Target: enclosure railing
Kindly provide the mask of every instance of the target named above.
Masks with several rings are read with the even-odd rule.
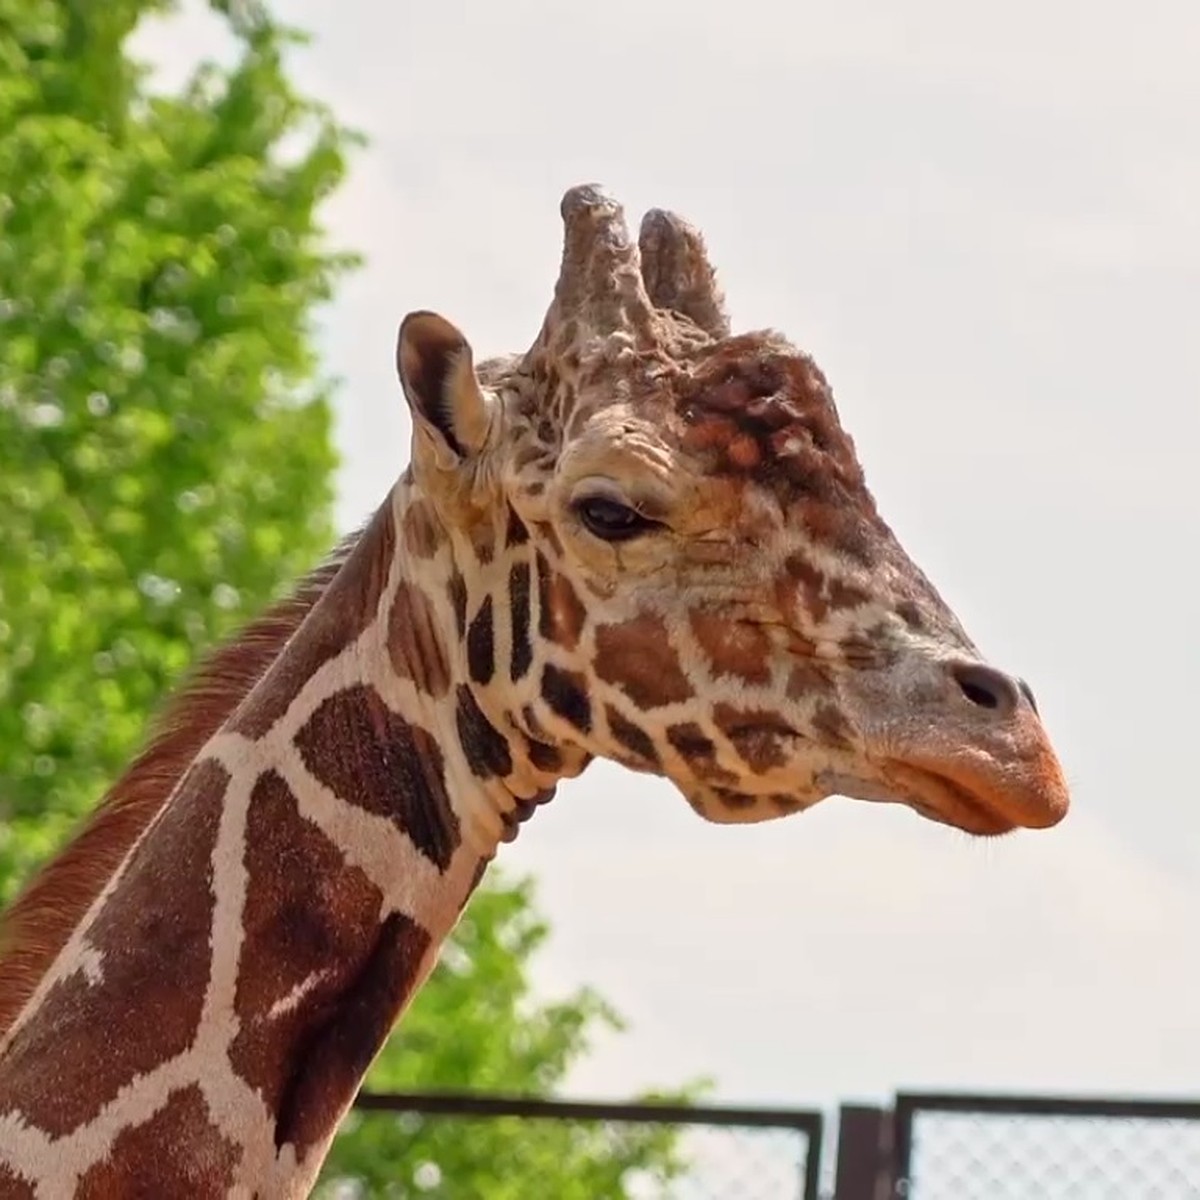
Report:
[[[841,1109],[836,1200],[1200,1200],[1200,1101],[1077,1098],[1039,1095],[993,1095],[900,1093],[891,1109],[856,1106]]]
[[[490,1095],[437,1093],[362,1093],[355,1104],[357,1112],[375,1119],[408,1118],[401,1135],[410,1138],[430,1129],[430,1122],[521,1121],[510,1136],[536,1139],[538,1123],[570,1123],[604,1128],[617,1137],[637,1127],[675,1131],[681,1170],[664,1192],[645,1179],[629,1181],[628,1194],[655,1200],[660,1194],[683,1200],[725,1200],[726,1196],[749,1200],[819,1200],[820,1154],[824,1123],[821,1111],[652,1103],[607,1103],[536,1099]],[[458,1195],[451,1180],[448,1194]],[[537,1200],[555,1200],[551,1195]]]
[[[598,1103],[453,1093],[361,1094],[356,1103],[356,1120],[395,1121],[394,1136],[435,1145],[439,1122],[488,1122],[506,1146],[537,1140],[539,1125],[569,1122],[609,1135],[615,1147],[636,1128],[674,1131],[680,1171],[668,1181],[634,1180],[621,1193],[642,1200],[985,1200],[1200,1200],[1200,1101],[1077,1098],[1040,1095],[989,1095],[904,1092],[897,1094],[891,1107],[843,1104],[829,1134],[837,1152],[822,1165],[826,1124],[820,1110],[634,1103]],[[433,1195],[458,1195],[451,1179]]]

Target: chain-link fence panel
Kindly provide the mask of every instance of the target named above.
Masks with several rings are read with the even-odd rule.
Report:
[[[820,1113],[641,1105],[580,1104],[477,1097],[365,1095],[347,1117],[335,1141],[316,1196],[324,1200],[816,1200],[822,1121]]]
[[[1200,1105],[1072,1100],[1044,1098],[898,1097],[896,1108],[900,1176],[895,1193],[906,1200],[1200,1200]]]

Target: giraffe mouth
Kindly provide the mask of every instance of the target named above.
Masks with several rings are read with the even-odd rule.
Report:
[[[986,770],[977,764],[908,759],[904,761],[888,760],[884,769],[888,782],[903,794],[905,803],[929,819],[959,828],[976,836],[999,836],[1021,828],[1038,829],[1048,828],[1058,823],[1066,813],[1065,790],[1038,776],[1026,779],[1021,771]]]
[[[960,782],[936,770],[887,759],[870,779],[843,773],[824,773],[818,778],[827,792],[869,802],[904,805],[927,819],[962,830],[976,836],[998,836],[1014,831],[1022,822],[1016,821]]]
[[[975,836],[992,837],[1011,833],[1026,823],[1005,812],[991,797],[986,797],[946,774],[928,767],[893,762],[888,764],[887,772],[889,780],[902,794],[902,802],[927,819],[963,830]]]

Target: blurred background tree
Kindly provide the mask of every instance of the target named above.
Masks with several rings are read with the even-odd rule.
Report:
[[[355,257],[331,250],[317,217],[321,202],[342,179],[353,137],[324,107],[297,92],[286,73],[285,48],[295,37],[252,0],[213,0],[239,44],[233,66],[202,65],[179,95],[158,94],[125,47],[140,19],[170,10],[166,0],[0,0],[0,378],[0,901],[6,900],[96,802],[138,746],[149,714],[197,657],[311,566],[333,540],[330,382],[321,376],[313,342],[314,314]],[[368,1082],[373,1087],[467,1087],[543,1095],[562,1080],[596,1028],[617,1024],[612,1010],[588,990],[554,1004],[537,1004],[528,992],[527,961],[546,934],[525,883],[494,882],[478,894],[400,1037],[386,1048]],[[393,1121],[354,1117],[326,1171],[360,1195],[621,1197],[631,1169],[665,1179],[676,1167],[670,1133],[491,1124],[465,1137],[447,1125],[416,1132]]]
[[[239,18],[242,58],[231,71],[203,68],[179,97],[154,96],[122,47],[139,18],[163,5],[145,0],[0,0],[0,342],[0,873],[5,897],[96,800],[134,750],[150,708],[203,649],[265,603],[287,580],[310,567],[331,541],[332,452],[327,384],[319,379],[311,339],[312,314],[351,259],[325,249],[315,209],[342,177],[347,136],[320,107],[294,93],[281,66],[283,34],[264,19]],[[285,157],[279,147],[302,137],[305,150]]]

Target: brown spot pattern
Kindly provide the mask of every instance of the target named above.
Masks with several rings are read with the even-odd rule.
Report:
[[[696,610],[691,614],[690,623],[693,634],[709,661],[711,670],[715,677],[731,676],[753,685],[762,685],[770,682],[772,649],[770,639],[763,628],[745,621],[731,620],[709,610]]]
[[[702,781],[728,784],[736,781],[733,775],[717,763],[715,745],[698,724],[689,722],[669,726],[666,732],[668,741]]]
[[[541,636],[572,651],[577,647],[586,617],[586,611],[569,580],[563,575],[553,570],[543,556],[539,554],[537,558],[539,597],[539,629]]]
[[[293,1144],[301,1158],[310,1146],[325,1139],[341,1118],[380,1047],[386,1039],[412,991],[414,979],[430,943],[429,934],[408,917],[392,913],[380,927],[375,945],[357,978],[341,998],[337,1011],[313,1036],[294,1064],[296,1069],[280,1107],[276,1130],[276,1145]]]
[[[77,1200],[115,1200],[119,1197],[134,1200],[154,1200],[166,1196],[185,1196],[192,1200],[217,1200],[227,1195],[241,1151],[212,1124],[200,1087],[191,1085],[170,1094],[165,1105],[143,1124],[122,1130],[115,1138],[110,1153],[82,1176],[76,1194]]]
[[[515,509],[510,505],[508,509],[508,519],[505,538],[505,546],[509,548],[525,544],[529,539],[529,531],[518,515]]]
[[[726,808],[735,811],[744,811],[754,807],[757,803],[757,797],[731,789],[718,787],[713,789],[714,794]]]
[[[770,795],[769,801],[781,814],[786,815],[792,814],[804,808],[804,802],[798,798],[787,794],[778,793]]]
[[[466,628],[467,593],[465,582],[460,573],[456,569],[452,574],[448,584],[448,594],[454,613],[457,635],[460,639],[464,636]]]
[[[94,984],[79,972],[52,987],[37,1017],[18,1030],[4,1056],[1,1111],[14,1109],[53,1137],[65,1136],[92,1118],[130,1081],[185,1051],[195,1035],[209,973],[212,910],[211,863],[228,775],[217,763],[205,760],[192,769],[159,819],[152,836],[143,842],[89,932],[88,942],[103,956],[102,977]],[[48,1063],[87,1064],[87,1068],[61,1077],[45,1068]],[[136,1004],[139,1020],[120,1019]]]
[[[562,753],[554,746],[534,738],[528,738],[526,748],[526,753],[531,764],[539,771],[553,774],[562,770],[564,765]]]
[[[542,697],[549,708],[560,717],[584,733],[590,732],[592,725],[592,713],[590,701],[587,694],[587,681],[583,676],[563,670],[548,663],[543,672],[541,684]]]
[[[426,560],[434,557],[443,539],[439,531],[437,519],[429,502],[420,498],[415,498],[408,507],[404,515],[403,524],[404,543],[408,551],[417,559]]]
[[[852,744],[851,728],[845,718],[832,704],[824,703],[817,706],[811,721],[812,727],[825,743],[839,748],[850,748]]]
[[[8,1200],[36,1200],[36,1195],[33,1185],[26,1180],[24,1176],[18,1176],[0,1162],[0,1194]]]
[[[815,660],[801,660],[792,667],[789,673],[786,692],[789,699],[799,699],[831,689],[831,682],[828,667],[822,662]]]
[[[817,623],[823,622],[828,615],[830,606],[825,594],[826,577],[800,554],[792,554],[785,560],[783,580],[785,587],[790,586],[799,600]]]
[[[358,684],[324,700],[294,738],[307,769],[344,802],[388,818],[411,839],[417,850],[444,872],[461,840],[459,822],[448,797],[442,752],[428,731],[410,724],[391,710],[372,687]]]
[[[380,507],[360,540],[292,640],[232,720],[229,728],[254,739],[260,738],[286,713],[296,696],[317,670],[360,636],[376,617],[395,553],[395,532],[390,503]]]
[[[605,711],[606,720],[610,734],[621,747],[641,763],[657,767],[660,761],[657,749],[652,739],[642,728],[625,718],[621,713],[611,706],[606,706]]]
[[[486,780],[496,776],[505,777],[511,773],[513,765],[509,743],[493,726],[480,709],[470,688],[460,684],[457,689],[456,722],[460,743],[469,768],[478,779]]]
[[[237,1073],[261,1093],[270,1109],[276,1111],[292,1069],[296,1050],[327,1016],[331,1005],[358,973],[371,950],[383,898],[361,869],[349,865],[317,827],[299,815],[294,797],[282,777],[272,770],[261,777],[254,789],[248,816],[245,862],[248,878],[241,961],[253,968],[240,972],[234,1004],[241,1028],[231,1047],[230,1059]],[[294,1006],[270,1018],[271,1009],[318,972],[324,973]]]
[[[529,563],[519,562],[511,566],[509,580],[509,610],[511,626],[511,659],[510,663],[511,679],[516,682],[523,678],[532,666],[533,654],[531,638],[531,571]]]
[[[790,727],[776,714],[766,710],[746,710],[722,703],[714,706],[713,721],[753,772],[761,773],[787,765],[786,740],[794,735]]]
[[[663,619],[651,614],[644,614],[623,623],[600,626],[596,630],[595,670],[599,678],[620,688],[638,707],[648,709],[692,699],[695,690],[681,667]]]
[[[442,640],[435,611],[427,596],[408,582],[400,582],[390,610],[388,625],[388,650],[393,669],[399,677],[409,679],[422,692],[434,698],[441,698],[448,690],[450,683],[450,668],[447,652]]]
[[[467,633],[467,660],[470,677],[475,683],[488,684],[495,672],[495,646],[493,604],[492,597],[488,593],[470,623]]]

